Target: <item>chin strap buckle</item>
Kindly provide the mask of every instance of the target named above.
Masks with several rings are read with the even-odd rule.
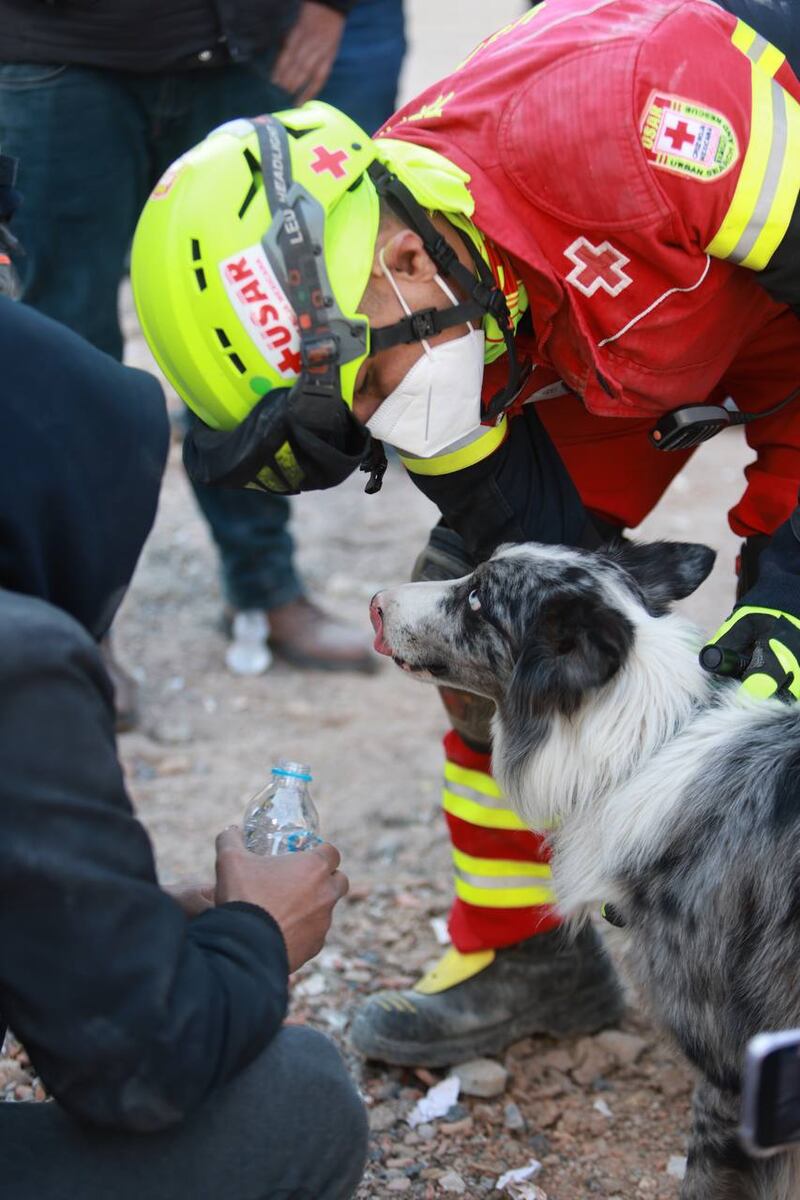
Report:
[[[437,333],[437,311],[434,307],[414,312],[409,319],[411,329],[417,341],[428,340]]]

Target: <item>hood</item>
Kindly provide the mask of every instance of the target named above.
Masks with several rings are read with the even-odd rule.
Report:
[[[156,380],[144,372],[124,367],[64,327],[27,307],[0,296],[0,411],[3,420],[0,441],[0,587],[43,599],[73,616],[97,639],[107,631],[132,576],[143,545],[153,523],[168,444],[168,426],[162,390]]]

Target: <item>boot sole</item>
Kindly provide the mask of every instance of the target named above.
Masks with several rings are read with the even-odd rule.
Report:
[[[595,997],[591,1012],[569,1014],[570,1019],[535,1017],[531,1014],[521,1014],[497,1025],[457,1038],[439,1040],[435,1044],[387,1039],[371,1033],[367,1044],[359,1044],[357,1019],[350,1031],[350,1040],[353,1047],[366,1058],[396,1066],[444,1067],[484,1055],[497,1054],[513,1043],[531,1035],[544,1035],[559,1038],[590,1035],[618,1023],[624,1012],[625,1006],[621,995],[615,988],[615,995],[608,997],[607,1005],[598,1004]]]

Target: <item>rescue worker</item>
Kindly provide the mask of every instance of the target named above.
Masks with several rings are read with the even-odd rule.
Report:
[[[502,542],[531,539],[592,547],[643,520],[700,441],[729,423],[743,423],[755,456],[729,524],[743,540],[738,605],[718,634],[721,669],[748,675],[743,685],[758,695],[800,692],[800,532],[789,523],[800,481],[800,269],[800,85],[785,56],[794,36],[789,10],[768,5],[775,43],[712,0],[546,0],[484,41],[455,71],[402,108],[374,139],[322,103],[223,127],[171,168],[142,215],[133,252],[134,291],[145,334],[168,377],[206,424],[184,450],[188,469],[199,481],[288,492],[333,486],[361,465],[371,471],[367,491],[377,491],[384,463],[378,442],[394,445],[412,478],[443,515],[415,569],[415,578],[460,577]],[[622,994],[593,931],[568,944],[558,930],[545,840],[523,828],[491,777],[488,702],[446,691],[453,728],[445,740],[444,808],[453,843],[456,897],[449,923],[453,946],[415,989],[375,995],[356,1016],[351,1037],[362,1052],[388,1062],[438,1065],[493,1051],[530,1032],[574,1033],[596,1029],[620,1016]],[[753,17],[759,0],[735,0]]]

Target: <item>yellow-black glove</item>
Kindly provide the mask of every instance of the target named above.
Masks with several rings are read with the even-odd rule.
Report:
[[[700,664],[711,673],[741,678],[743,691],[757,698],[777,697],[783,699],[800,699],[800,619],[777,609],[748,606],[736,608],[700,653]]]

